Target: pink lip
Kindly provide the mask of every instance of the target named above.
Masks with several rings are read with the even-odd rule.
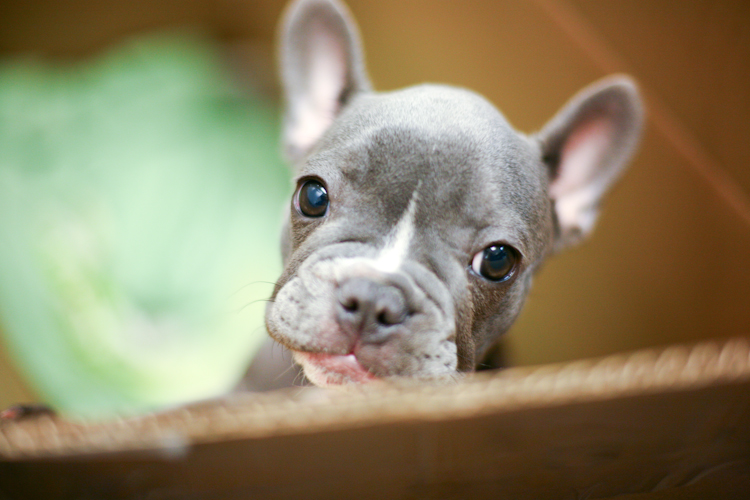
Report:
[[[312,353],[295,351],[293,356],[304,368],[306,376],[314,383],[320,386],[337,385],[349,383],[364,383],[377,379],[374,375],[362,366],[353,354],[345,355],[335,355],[320,353]]]

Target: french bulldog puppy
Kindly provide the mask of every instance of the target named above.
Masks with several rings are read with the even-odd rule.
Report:
[[[580,241],[593,230],[600,201],[635,152],[643,122],[642,104],[634,83],[625,76],[611,76],[588,87],[572,98],[537,134],[527,135],[515,131],[491,102],[468,90],[444,85],[420,85],[392,92],[374,92],[368,79],[357,28],[346,8],[335,0],[298,0],[288,7],[281,34],[281,70],[285,95],[284,142],[286,155],[294,167],[296,186],[283,230],[282,245],[284,269],[265,312],[269,336],[289,350],[310,381],[317,386],[336,386],[380,380],[447,381],[472,370],[488,348],[514,323],[529,292],[533,276],[547,257]]]

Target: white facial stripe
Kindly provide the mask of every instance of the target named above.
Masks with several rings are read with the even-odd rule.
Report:
[[[380,253],[373,263],[378,270],[385,272],[394,272],[398,270],[406,256],[414,233],[414,221],[418,196],[417,195],[418,189],[415,189],[408,206],[401,218],[386,239],[385,246],[381,249]]]

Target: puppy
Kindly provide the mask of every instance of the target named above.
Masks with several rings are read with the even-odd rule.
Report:
[[[283,270],[266,310],[266,326],[271,337],[290,351],[308,379],[317,386],[337,386],[381,380],[449,380],[472,370],[486,351],[515,321],[529,292],[533,276],[547,257],[581,240],[593,230],[600,200],[635,152],[644,118],[636,86],[625,76],[609,77],[582,90],[539,132],[530,136],[515,131],[491,103],[469,90],[441,85],[421,85],[391,92],[375,93],[368,80],[357,29],[346,8],[335,0],[298,0],[288,8],[281,35],[281,69],[285,96],[284,143],[286,155],[294,167],[296,183],[282,235]]]

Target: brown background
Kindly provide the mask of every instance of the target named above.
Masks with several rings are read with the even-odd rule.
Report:
[[[385,90],[426,81],[451,83],[475,89],[493,101],[521,131],[537,130],[576,90],[608,72],[625,71],[637,77],[646,96],[649,115],[648,129],[636,161],[610,197],[594,237],[586,244],[551,261],[539,276],[523,316],[506,339],[505,349],[512,364],[546,363],[705,338],[747,335],[750,330],[750,267],[746,263],[750,248],[750,91],[750,3],[742,1],[688,1],[630,2],[626,0],[454,0],[349,0],[349,5],[360,24],[372,79],[378,89]],[[0,56],[33,52],[52,58],[81,58],[126,36],[166,26],[198,26],[228,45],[234,60],[248,62],[273,97],[272,48],[276,24],[284,2],[273,0],[157,0],[107,1],[30,0],[0,3]],[[33,397],[0,351],[0,398],[0,406]]]

